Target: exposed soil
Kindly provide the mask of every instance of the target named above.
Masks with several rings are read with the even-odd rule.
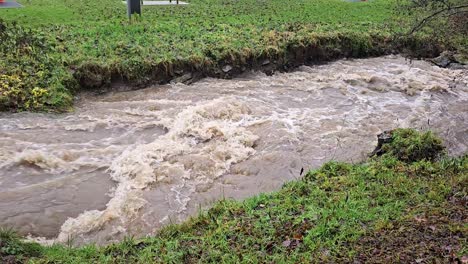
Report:
[[[432,58],[438,56],[446,47],[432,41],[415,37],[408,38],[392,39],[382,36],[370,36],[368,42],[361,40],[356,40],[354,36],[339,35],[341,36],[332,38],[325,37],[317,39],[315,43],[306,45],[291,43],[278,51],[268,54],[256,54],[245,57],[241,52],[228,54],[223,58],[217,58],[211,55],[208,50],[204,61],[179,60],[168,62],[163,62],[153,66],[150,72],[144,73],[142,78],[131,80],[126,79],[118,69],[111,68],[97,64],[89,63],[83,65],[74,71],[74,76],[82,89],[92,89],[99,93],[110,91],[117,91],[142,88],[154,84],[165,84],[171,82],[190,84],[206,77],[230,79],[252,70],[261,72],[271,75],[275,72],[288,72],[302,65],[314,65],[328,62],[344,58],[359,58],[374,57],[400,53],[412,58]]]

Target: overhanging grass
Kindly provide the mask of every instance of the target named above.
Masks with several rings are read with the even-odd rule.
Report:
[[[302,179],[288,183],[279,191],[267,194],[262,194],[244,201],[223,200],[218,202],[210,209],[180,225],[174,225],[164,228],[157,236],[141,239],[126,238],[123,242],[103,247],[91,245],[80,248],[71,248],[59,245],[42,248],[40,257],[23,254],[15,254],[20,259],[38,263],[239,263],[351,263],[356,256],[372,254],[372,246],[367,243],[374,235],[382,232],[392,241],[392,235],[399,231],[393,231],[388,235],[385,230],[392,230],[393,226],[403,225],[410,219],[423,219],[423,215],[443,214],[450,215],[455,208],[462,215],[460,219],[450,219],[436,224],[443,237],[451,237],[451,245],[436,245],[442,247],[449,246],[455,250],[454,256],[465,254],[467,242],[463,234],[466,229],[466,212],[461,204],[457,209],[449,204],[455,199],[461,201],[467,197],[468,165],[468,156],[457,158],[443,158],[437,161],[429,161],[420,156],[408,163],[387,152],[381,156],[373,158],[361,164],[352,164],[329,162],[317,170],[311,171]],[[425,138],[424,146],[432,145],[439,147],[440,140],[431,135],[425,136],[406,130],[398,130],[393,134],[396,140],[392,147],[400,145],[403,138],[410,142],[417,142],[419,138]],[[422,252],[435,261],[445,262],[449,259],[435,252]],[[388,256],[397,262],[391,252],[372,260],[379,263],[388,261]],[[423,233],[420,237],[408,239],[412,241],[419,239],[430,246],[430,242]],[[411,251],[412,244],[398,243]]]
[[[109,85],[114,80],[123,80],[143,85],[153,82],[164,82],[188,72],[219,77],[229,77],[245,68],[255,68],[266,59],[270,59],[272,65],[270,70],[285,69],[312,60],[328,60],[340,57],[356,57],[378,55],[406,48],[423,52],[429,48],[427,43],[436,43],[433,38],[421,40],[417,38],[392,43],[395,33],[405,30],[404,24],[395,22],[406,19],[396,17],[391,13],[397,1],[379,0],[355,3],[339,0],[304,0],[294,1],[268,0],[192,0],[189,6],[144,7],[142,20],[129,24],[124,6],[120,0],[108,0],[98,1],[48,0],[32,1],[22,0],[25,9],[0,9],[0,18],[7,22],[0,22],[0,34],[4,32],[0,46],[0,73],[6,79],[19,78],[24,85],[19,88],[10,82],[4,82],[6,88],[0,86],[0,110],[68,110],[72,104],[71,96],[77,88],[98,88]],[[236,66],[230,74],[220,70],[225,63]],[[31,39],[22,37],[25,30]],[[42,93],[33,93],[34,88]],[[26,100],[34,96],[36,100]],[[11,91],[18,89],[22,92]]]

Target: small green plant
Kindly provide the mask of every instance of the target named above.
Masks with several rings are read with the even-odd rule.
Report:
[[[18,234],[13,230],[9,228],[0,228],[0,261],[5,257],[9,256],[13,256],[19,263],[23,258],[30,257],[40,257],[42,253],[43,247],[36,243],[23,242]]]
[[[9,228],[0,228],[0,241],[4,243],[5,243],[8,241],[14,240],[19,238],[19,237],[15,231],[13,229]]]

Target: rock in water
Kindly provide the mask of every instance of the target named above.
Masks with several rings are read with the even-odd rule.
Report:
[[[455,61],[452,53],[445,51],[444,51],[437,57],[431,60],[431,62],[440,67],[446,68],[447,67],[453,62]]]
[[[226,73],[230,72],[233,68],[232,66],[228,65],[227,65],[223,67],[222,70],[225,74]]]
[[[172,80],[172,83],[189,83],[192,78],[193,78],[192,73],[187,73],[183,75],[176,78]]]
[[[454,69],[467,69],[466,65],[468,64],[468,59],[466,55],[460,54],[455,54],[451,52],[447,51],[444,51],[437,57],[431,60],[431,62],[440,67]]]
[[[383,153],[382,146],[387,143],[390,143],[392,140],[392,132],[391,130],[389,131],[385,131],[380,134],[377,136],[378,140],[378,144],[374,150],[370,155],[370,157],[377,156],[381,156]]]
[[[466,65],[459,63],[451,63],[447,68],[454,70],[461,70],[468,69],[468,65]]]
[[[468,54],[456,53],[458,54],[454,54],[453,56],[456,62],[463,65],[468,65]]]

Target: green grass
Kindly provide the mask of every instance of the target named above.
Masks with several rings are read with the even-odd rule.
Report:
[[[143,6],[143,20],[162,23],[197,22],[210,26],[219,24],[240,25],[261,25],[268,26],[294,22],[334,24],[357,24],[358,27],[370,22],[383,22],[391,15],[387,11],[395,1],[375,1],[359,3],[349,3],[345,1],[335,0],[293,1],[285,3],[284,1],[269,1],[243,0],[239,1],[223,0],[191,0],[189,6]],[[26,7],[22,9],[13,9],[5,10],[4,17],[8,19],[13,19],[21,23],[32,24],[39,26],[50,24],[86,24],[93,25],[97,22],[108,24],[126,19],[126,6],[118,0],[91,1],[87,0],[76,1],[68,0],[63,1],[51,0],[32,1],[20,0]]]
[[[11,229],[0,228],[0,263],[8,262],[4,256],[11,256],[12,261],[13,259],[21,260],[23,255],[30,257],[41,257],[43,249],[39,244],[23,242],[21,237],[17,235],[15,231]]]
[[[140,239],[128,238],[119,243],[103,247],[91,245],[79,248],[72,248],[60,245],[41,248],[39,257],[21,253],[16,255],[19,260],[35,263],[257,263],[352,263],[355,258],[366,259],[366,263],[385,263],[402,261],[411,262],[418,258],[426,258],[439,263],[445,263],[467,253],[466,226],[466,208],[462,205],[467,196],[468,170],[468,156],[457,158],[440,157],[437,161],[425,159],[425,155],[413,156],[414,160],[398,159],[392,151],[384,151],[383,155],[372,158],[361,164],[350,164],[335,162],[327,163],[317,170],[311,171],[302,179],[288,183],[280,191],[259,195],[242,201],[224,200],[218,202],[209,210],[181,224],[166,227],[157,236]],[[396,130],[393,135],[394,142],[390,143],[390,149],[403,141],[414,142],[421,138],[425,138],[424,146],[433,145],[441,153],[440,140],[431,134],[420,134],[410,130]],[[376,257],[372,257],[377,243],[383,251],[387,247],[393,250]],[[448,255],[429,249],[434,248],[443,250],[449,245],[454,254]],[[413,243],[424,245],[415,252]],[[412,233],[411,237],[405,236],[405,230]],[[434,222],[430,219],[441,219]]]
[[[296,65],[311,60],[326,60],[346,56],[355,57],[377,55],[404,47],[424,52],[427,45],[425,41],[407,40],[397,44],[392,42],[395,33],[405,31],[405,19],[393,15],[396,0],[378,0],[355,3],[338,0],[301,0],[297,1],[265,0],[192,0],[188,6],[144,7],[142,19],[129,24],[124,4],[119,0],[92,1],[88,0],[19,0],[26,7],[19,9],[0,9],[0,34],[3,40],[0,44],[0,74],[5,79],[20,78],[22,85],[6,80],[0,88],[0,110],[69,110],[72,104],[72,95],[79,89],[87,88],[96,89],[107,86],[114,80],[128,81],[136,85],[167,81],[186,72],[201,72],[219,77],[230,77],[219,70],[225,64],[233,64],[235,73],[243,66],[251,67],[256,62],[269,58],[280,66]],[[42,91],[39,95],[31,92],[36,87]],[[292,59],[292,53],[300,58]]]

